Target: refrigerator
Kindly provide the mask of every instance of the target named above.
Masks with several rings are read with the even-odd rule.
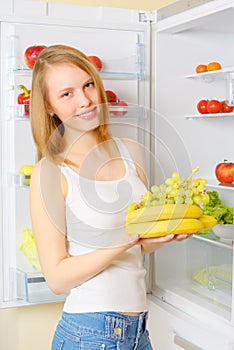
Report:
[[[56,296],[50,292],[33,256],[29,208],[29,184],[25,175],[21,170],[23,166],[33,166],[36,156],[30,129],[30,122],[23,106],[17,103],[19,91],[18,86],[22,84],[30,88],[32,71],[26,67],[23,56],[26,48],[34,44],[49,45],[59,43],[75,46],[88,55],[96,55],[104,61],[101,73],[105,89],[115,91],[120,100],[126,100],[128,107],[110,107],[111,130],[115,136],[135,138],[143,145],[149,185],[162,184],[175,170],[183,177],[189,176],[191,169],[199,166],[198,176],[208,179],[207,188],[218,192],[225,205],[234,206],[234,187],[220,185],[215,176],[214,167],[225,159],[234,160],[233,134],[234,122],[234,113],[205,115],[199,114],[196,106],[200,99],[216,99],[234,104],[233,90],[234,70],[234,47],[232,43],[234,36],[234,1],[179,0],[172,4],[152,12],[99,7],[87,7],[23,0],[2,5],[1,14],[1,173],[1,216],[0,304],[2,308],[48,303],[64,300],[66,295]],[[144,261],[147,271],[147,284],[149,307],[149,329],[153,344],[157,350],[185,349],[190,350],[234,350],[234,342],[233,241],[214,240],[212,235],[202,236],[196,235],[184,241],[165,244],[163,248],[145,257]],[[221,62],[222,69],[197,75],[195,69],[198,64],[207,64],[214,61]]]

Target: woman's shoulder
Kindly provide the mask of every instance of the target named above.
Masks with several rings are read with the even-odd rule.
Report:
[[[61,175],[61,171],[59,166],[57,164],[53,163],[49,160],[46,158],[41,158],[33,167],[31,177],[31,182],[35,182],[39,183],[44,179],[46,179],[48,181],[53,181],[53,179],[59,175],[60,176]]]
[[[134,158],[141,155],[142,153],[142,146],[137,140],[130,138],[122,137],[118,139],[127,147],[127,148],[132,157]]]
[[[145,165],[145,150],[141,144],[137,141],[133,139],[129,138],[123,138],[119,139],[121,140],[128,150],[129,154],[135,165],[136,171],[138,175],[144,184],[147,186],[148,181],[147,180],[146,170]]]

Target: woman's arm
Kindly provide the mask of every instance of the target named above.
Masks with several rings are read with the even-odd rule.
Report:
[[[35,166],[31,177],[30,188],[30,205],[32,225],[42,270],[49,287],[54,293],[58,294],[63,293],[79,285],[93,277],[108,267],[115,258],[135,244],[138,240],[138,236],[132,237],[125,235],[121,237],[109,247],[98,249],[96,251],[74,257],[68,257],[66,245],[65,201],[61,184],[62,180],[62,175],[60,169],[56,166],[44,159]]]

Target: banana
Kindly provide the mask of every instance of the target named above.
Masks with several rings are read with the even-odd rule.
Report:
[[[196,233],[204,228],[203,222],[198,219],[190,218],[184,218],[180,219],[163,220],[151,222],[133,223],[126,225],[126,233],[131,235],[132,234],[138,234],[142,238],[149,238],[163,236],[170,234],[191,234]]]
[[[209,229],[213,227],[217,224],[217,220],[212,216],[208,215],[202,215],[199,219],[202,223],[204,225],[203,229]]]
[[[178,204],[166,204],[164,205],[160,205],[140,208],[133,211],[127,214],[126,219],[126,225],[133,223],[137,223],[154,221],[158,221],[171,219],[192,218],[196,219],[202,217],[202,211],[200,207],[196,205]]]

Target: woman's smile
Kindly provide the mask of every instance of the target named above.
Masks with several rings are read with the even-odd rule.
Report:
[[[88,120],[90,120],[96,117],[97,113],[97,106],[94,107],[89,109],[84,111],[85,112],[78,113],[76,116],[81,119]]]

